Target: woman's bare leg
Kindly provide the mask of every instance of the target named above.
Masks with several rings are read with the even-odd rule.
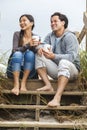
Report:
[[[14,81],[14,88],[11,90],[13,94],[14,93],[15,95],[19,95],[19,76],[20,72],[16,71],[14,73],[13,71]]]
[[[30,72],[29,70],[25,70],[23,76],[22,80],[21,81],[21,86],[20,91],[27,91],[26,86],[26,82]]]

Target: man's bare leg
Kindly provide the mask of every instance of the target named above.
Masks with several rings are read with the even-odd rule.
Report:
[[[43,81],[44,81],[45,85],[45,86],[36,90],[40,91],[53,91],[53,89],[49,80],[48,76],[47,75],[46,68],[44,67],[42,68],[37,69],[37,71]]]
[[[13,71],[14,81],[14,88],[11,90],[13,94],[14,93],[15,95],[19,95],[19,76],[20,72],[16,71],[14,73]]]
[[[60,103],[61,97],[66,86],[69,80],[68,78],[64,76],[60,76],[58,79],[58,88],[56,93],[53,99],[54,100],[51,100],[48,104],[48,106],[55,107],[56,106],[60,106]]]
[[[26,82],[30,72],[29,70],[25,70],[23,76],[22,80],[21,81],[21,86],[20,91],[27,91],[26,86]]]

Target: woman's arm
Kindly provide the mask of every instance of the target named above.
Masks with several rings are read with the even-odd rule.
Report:
[[[29,43],[28,43],[25,45],[21,47],[18,46],[19,41],[19,37],[20,33],[19,32],[15,32],[13,36],[13,47],[12,52],[18,51],[22,51],[23,52],[30,48]]]

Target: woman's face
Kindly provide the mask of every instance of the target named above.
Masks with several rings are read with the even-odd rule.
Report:
[[[25,30],[30,29],[32,30],[33,22],[30,22],[28,18],[25,16],[23,16],[22,18],[21,16],[20,23],[21,30]]]

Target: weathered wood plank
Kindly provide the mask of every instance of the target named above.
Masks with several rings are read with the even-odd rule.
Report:
[[[63,106],[53,107],[49,107],[45,105],[9,105],[1,104],[0,107],[2,109],[32,109],[41,110],[39,109],[45,110],[43,109],[50,110],[86,110],[87,108],[87,106],[77,105],[73,106],[69,105],[71,106]]]
[[[84,14],[83,21],[85,25],[85,29],[87,29],[87,12],[84,12]]]
[[[29,94],[38,95],[53,95],[57,92],[56,91],[52,92],[46,91],[38,91],[28,90],[25,92],[20,92],[20,94],[25,94],[25,95]],[[87,95],[87,91],[65,91],[64,90],[63,95],[79,95],[77,96]],[[5,90],[5,89],[1,91],[3,94],[14,94],[10,91],[12,90]]]
[[[37,80],[33,79],[35,80],[28,80],[26,86],[28,90],[35,90],[44,86],[44,84],[42,80]],[[11,79],[4,79],[4,82],[6,83],[2,83],[2,89],[4,89],[11,90],[13,87],[13,80]],[[65,90],[78,90],[78,81],[74,80],[76,81],[70,82],[69,82]],[[50,80],[51,83],[55,91],[56,91],[57,87],[57,80]]]
[[[11,127],[15,127],[15,128],[19,127],[23,128],[21,127],[26,128],[32,128],[36,127],[43,128],[75,128],[73,129],[77,128],[75,129],[82,128],[87,128],[87,123],[85,120],[84,122],[82,121],[78,122],[80,121],[75,122],[77,121],[68,122],[70,121],[62,123],[54,122],[47,122],[49,121],[44,122],[30,121],[0,121],[0,127],[7,127],[5,128]]]

